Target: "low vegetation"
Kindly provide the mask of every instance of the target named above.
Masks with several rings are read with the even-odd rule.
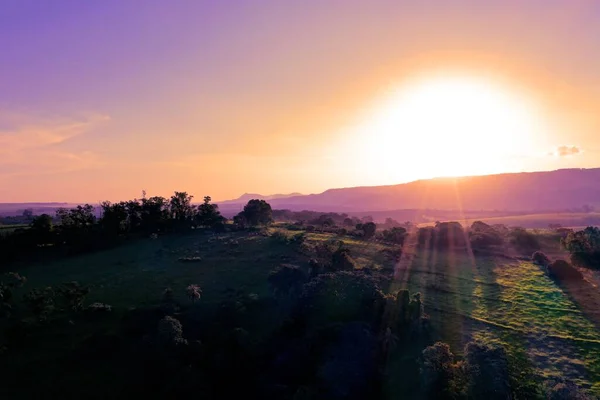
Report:
[[[550,235],[476,221],[469,228],[453,221],[420,228],[390,220],[382,224],[341,214],[281,213],[262,200],[251,200],[231,222],[224,219],[208,197],[197,207],[186,192],[176,192],[171,199],[155,198],[103,204],[99,219],[88,205],[58,212],[56,216],[32,216],[29,228],[4,237],[0,244],[12,257],[0,284],[1,363],[6,383],[0,390],[5,397],[107,397],[132,396],[256,398],[298,399],[427,398],[584,398],[600,392],[600,337],[593,320],[570,290],[573,284],[585,285],[578,266],[546,255],[547,242],[570,253],[587,268],[594,268],[596,230]]]

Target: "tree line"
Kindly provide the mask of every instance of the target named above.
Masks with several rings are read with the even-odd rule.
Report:
[[[158,196],[112,203],[107,200],[99,204],[99,218],[93,205],[86,204],[71,208],[59,208],[53,216],[45,213],[37,216],[28,215],[29,227],[16,229],[9,234],[0,235],[0,263],[8,263],[16,260],[92,251],[110,247],[130,238],[177,232],[184,232],[193,229],[208,229],[219,232],[228,229],[240,229],[272,223],[272,211],[270,205],[263,200],[250,200],[241,212],[233,218],[234,225],[226,227],[227,219],[221,215],[217,205],[213,203],[210,196],[205,196],[202,203],[197,205],[192,204],[193,196],[185,192],[176,192],[169,199]]]

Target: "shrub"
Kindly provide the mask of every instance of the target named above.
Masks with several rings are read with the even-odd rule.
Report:
[[[109,305],[104,303],[97,302],[95,302],[86,307],[86,311],[90,313],[104,313],[111,312],[113,308]]]
[[[470,398],[483,399],[494,399],[503,400],[512,398],[512,394],[509,381],[508,363],[506,353],[503,347],[490,345],[479,341],[467,343],[464,351],[466,360],[465,367],[466,373],[469,379],[468,391]]]
[[[159,342],[165,345],[174,345],[187,344],[187,342],[182,336],[183,331],[180,321],[170,316],[167,316],[159,321],[158,328],[157,337]]]
[[[45,319],[55,310],[54,301],[55,295],[54,290],[50,287],[42,289],[34,289],[27,293],[24,297],[24,301],[30,310],[35,316],[41,320]]]
[[[580,267],[595,269],[600,269],[600,229],[595,227],[587,227],[586,229],[576,232],[569,232],[565,239],[561,239],[561,243],[565,249],[569,251],[571,255],[571,263]]]
[[[532,261],[536,264],[541,266],[546,267],[551,263],[551,261],[544,253],[540,251],[537,251],[533,253],[532,257]]]
[[[191,284],[187,286],[186,290],[186,294],[190,299],[193,303],[201,298],[202,291],[200,287],[195,284]]]
[[[74,311],[79,311],[83,309],[83,303],[86,297],[90,292],[89,288],[81,286],[78,282],[74,281],[72,282],[65,283],[59,287],[57,291],[61,298],[68,308]]]
[[[332,254],[331,263],[331,268],[334,272],[339,271],[351,271],[355,269],[356,265],[354,261],[350,255],[350,250],[346,248],[340,247]]]
[[[509,234],[509,240],[510,244],[514,246],[518,251],[525,252],[532,252],[540,250],[540,245],[538,240],[536,236],[523,228],[518,227],[512,229]]]
[[[583,275],[577,269],[572,266],[567,262],[563,260],[557,260],[547,266],[549,276],[560,281],[579,281],[583,280]]]
[[[385,296],[377,284],[375,279],[359,272],[342,271],[342,272],[322,274],[314,278],[304,286],[299,305],[299,311],[317,325],[324,323],[359,321],[372,322],[380,320],[385,302]]]
[[[298,267],[294,265],[285,264],[270,272],[268,279],[268,281],[275,295],[292,295],[299,294],[307,278],[306,274]]]
[[[565,399],[574,400],[592,400],[592,397],[590,396],[582,390],[573,382],[561,379],[553,380],[546,382],[545,387],[545,392],[547,400],[561,400]]]
[[[456,362],[448,344],[440,342],[438,342],[431,346],[427,347],[422,353],[421,376],[422,383],[424,388],[431,398],[459,398],[464,390],[464,373],[462,368],[462,364]]]

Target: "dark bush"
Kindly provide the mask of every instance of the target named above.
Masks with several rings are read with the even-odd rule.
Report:
[[[300,294],[302,287],[307,282],[307,274],[297,266],[293,265],[285,264],[270,272],[268,279],[268,281],[273,291],[276,296],[290,296]]]
[[[540,245],[538,240],[536,236],[523,228],[517,227],[511,230],[509,234],[509,243],[519,251],[525,253],[531,253],[540,250]]]
[[[551,261],[544,253],[540,251],[537,251],[533,253],[532,257],[532,261],[536,264],[541,266],[546,267],[551,263]]]
[[[475,399],[503,400],[513,398],[509,381],[508,363],[506,353],[503,347],[490,345],[479,341],[467,343],[465,350],[465,368],[469,383],[468,387],[469,397]]]
[[[549,275],[553,278],[559,281],[579,281],[583,280],[583,275],[575,268],[567,262],[563,260],[557,260],[547,266]]]

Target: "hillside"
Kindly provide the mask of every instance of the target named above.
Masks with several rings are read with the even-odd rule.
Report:
[[[570,209],[587,205],[596,205],[600,203],[600,168],[593,169],[567,169],[543,172],[498,174],[494,175],[422,180],[397,185],[330,189],[323,193],[283,198],[274,198],[269,200],[273,208],[281,209],[349,212],[368,211],[379,211],[407,209],[470,210],[539,211],[552,211]],[[230,201],[219,203],[232,207],[242,202]]]

